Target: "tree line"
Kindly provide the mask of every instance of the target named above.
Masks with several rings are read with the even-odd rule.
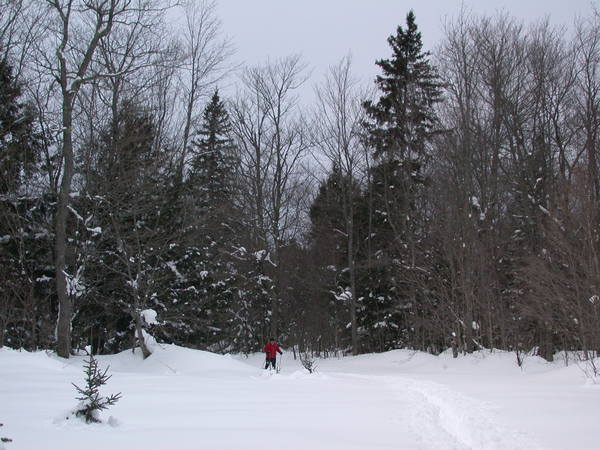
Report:
[[[438,353],[451,348],[455,354],[487,348],[536,353],[550,360],[557,350],[579,350],[590,356],[600,349],[599,175],[600,87],[600,16],[579,20],[570,34],[546,21],[526,25],[504,13],[484,18],[463,11],[444,25],[444,37],[433,53],[426,52],[412,11],[389,39],[390,55],[376,62],[380,75],[366,86],[353,73],[351,56],[344,57],[315,85],[312,105],[301,95],[308,82],[308,64],[297,54],[250,66],[235,67],[232,43],[223,37],[214,2],[198,1],[183,4],[154,0],[61,0],[29,1],[0,0],[0,346],[55,349],[63,357],[90,344],[94,353],[111,353],[137,346],[149,356],[148,334],[162,341],[219,352],[256,352],[271,335],[302,352],[355,354],[403,347]],[[227,80],[234,80],[235,91],[224,89]]]

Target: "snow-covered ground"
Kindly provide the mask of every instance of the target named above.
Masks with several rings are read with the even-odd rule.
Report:
[[[30,353],[0,348],[0,422],[6,425],[0,429],[0,436],[13,438],[13,442],[5,444],[6,450],[179,449],[286,449],[600,449],[600,385],[591,384],[577,365],[550,364],[532,356],[526,360],[524,370],[518,368],[513,354],[482,352],[454,359],[449,355],[434,356],[402,350],[379,354],[317,360],[317,372],[310,376],[288,352],[284,355],[281,374],[269,374],[262,371],[263,355],[241,356],[223,356],[172,346],[155,346],[153,355],[143,362],[138,351],[98,357],[102,368],[108,365],[113,376],[103,390],[105,395],[122,391],[123,397],[117,404],[101,414],[105,423],[88,425],[79,419],[68,418],[70,410],[76,405],[74,384],[83,385],[82,356],[64,360],[42,352]]]

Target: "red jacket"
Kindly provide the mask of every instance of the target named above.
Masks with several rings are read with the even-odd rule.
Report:
[[[277,343],[273,343],[269,342],[265,346],[263,350],[264,353],[266,353],[266,357],[269,358],[276,358],[276,354],[277,352],[281,354],[283,353]]]

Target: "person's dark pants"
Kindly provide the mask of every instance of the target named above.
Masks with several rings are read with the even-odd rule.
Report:
[[[270,364],[274,370],[275,368],[276,370],[276,358],[271,358],[267,357],[266,360],[265,369],[268,369],[269,367]]]

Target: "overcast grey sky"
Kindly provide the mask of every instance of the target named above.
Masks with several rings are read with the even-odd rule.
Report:
[[[282,57],[294,53],[301,53],[313,71],[313,78],[319,78],[331,64],[338,62],[348,52],[352,53],[355,74],[366,80],[373,78],[377,72],[375,60],[388,57],[390,53],[386,40],[388,36],[394,33],[397,26],[404,23],[407,11],[413,9],[427,49],[432,49],[441,39],[444,19],[457,15],[462,2],[476,14],[493,14],[499,10],[505,10],[516,17],[531,22],[549,15],[551,22],[571,26],[575,15],[590,16],[593,3],[589,0],[463,0],[423,0],[417,1],[395,0],[218,0],[218,14],[221,19],[225,33],[231,37],[236,48],[236,59],[251,65],[263,62],[268,58]]]

